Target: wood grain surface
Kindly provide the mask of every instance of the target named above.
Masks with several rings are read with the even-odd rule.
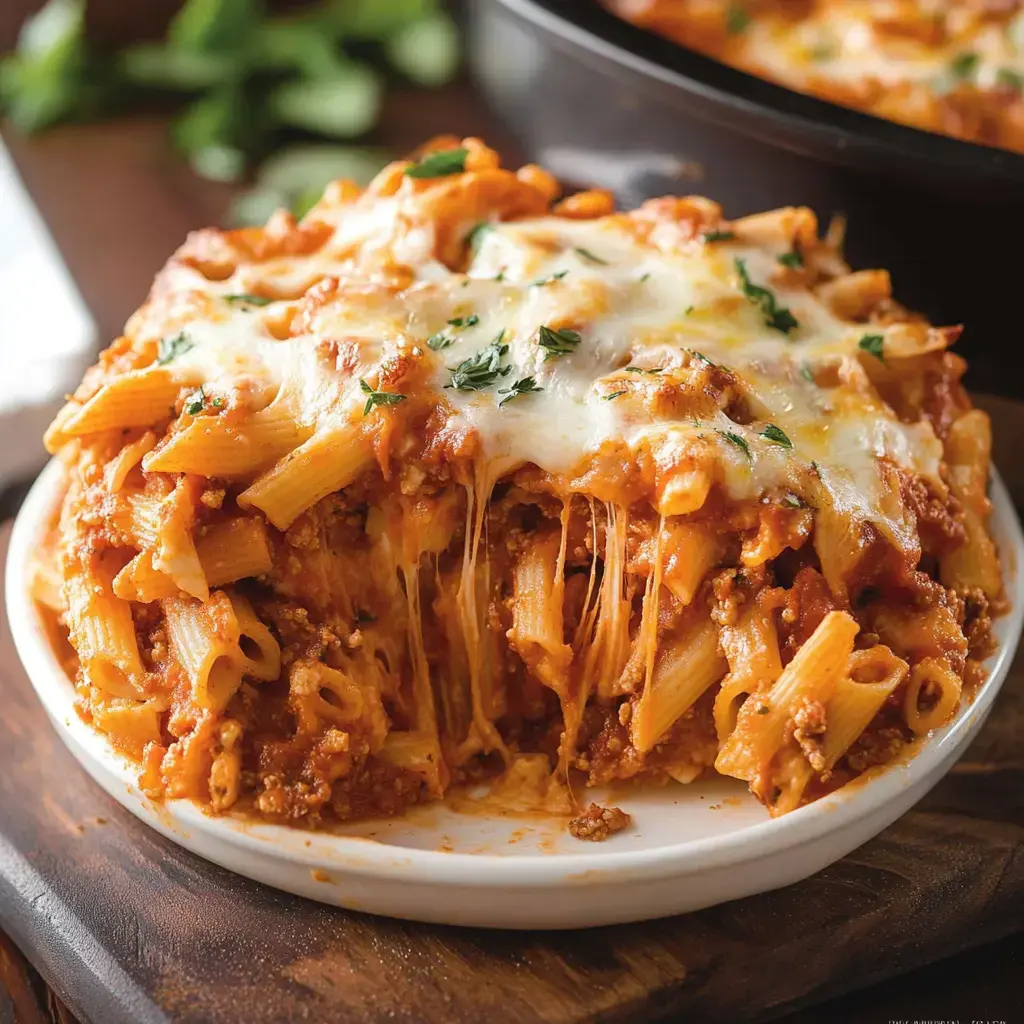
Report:
[[[1024,766],[1018,741],[1024,718],[1024,659],[1018,658],[989,722],[961,763],[921,804],[871,843],[802,884],[683,917],[632,926],[563,933],[496,933],[389,921],[313,904],[240,878],[180,850],[122,810],[80,771],[50,727],[17,660],[4,614],[0,640],[0,807],[0,923],[76,1014],[88,1024],[227,1024],[242,1018],[254,1024],[289,1021],[557,1022],[657,1020],[678,1012],[691,1021],[763,1021],[801,1003],[818,1001],[1013,932],[1024,919]]]

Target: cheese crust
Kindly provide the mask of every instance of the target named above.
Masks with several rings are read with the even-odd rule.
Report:
[[[562,197],[553,178],[535,165],[508,171],[480,140],[443,139],[384,170],[365,191],[338,181],[300,223],[282,212],[261,229],[194,233],[158,276],[149,297],[54,421],[46,442],[68,467],[68,487],[37,575],[37,592],[68,628],[81,714],[136,762],[146,792],[301,824],[390,813],[501,770],[536,782],[554,805],[570,810],[569,781],[690,780],[713,770],[745,780],[773,814],[782,813],[887,760],[955,714],[990,651],[989,618],[1003,598],[996,550],[987,530],[988,422],[959,385],[964,362],[947,350],[959,330],[935,328],[896,304],[885,271],[851,272],[808,209],[790,208],[728,222],[714,203],[698,197],[657,199],[621,214],[603,191]]]
[[[1017,0],[941,3],[930,0],[602,0],[621,17],[739,69],[802,92],[899,123],[973,142],[1024,153],[1024,15]]]

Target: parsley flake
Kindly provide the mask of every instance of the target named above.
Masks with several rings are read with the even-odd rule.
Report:
[[[738,4],[731,4],[726,12],[726,20],[725,24],[726,30],[729,35],[735,35],[743,32],[750,23],[751,17],[744,7]]]
[[[776,424],[769,423],[761,433],[761,437],[772,443],[791,450],[793,446],[792,442],[784,432]]]
[[[254,306],[265,306],[271,303],[273,300],[269,298],[248,293],[227,294],[224,297],[227,302]]]
[[[628,366],[624,368],[625,372],[647,375],[653,376],[662,373],[665,367],[657,367],[649,368],[633,366]]]
[[[649,280],[651,276],[651,272],[646,272],[638,279],[638,283],[644,284]]]
[[[467,317],[460,317],[452,318],[446,322],[451,326],[461,328],[466,328],[474,326],[479,322],[479,316],[474,313]]]
[[[797,251],[794,250],[780,254],[777,258],[777,262],[788,269],[798,269],[804,266],[804,261],[802,255]]]
[[[868,334],[861,337],[858,343],[858,348],[877,358],[880,362],[885,363],[884,350],[884,336],[877,334]]]
[[[740,449],[746,456],[749,460],[751,457],[751,453],[749,445],[745,439],[736,433],[719,429],[715,431],[732,444]]]
[[[1024,75],[1012,69],[1006,67],[997,69],[996,78],[996,84],[1004,88],[1017,92],[1024,91]]]
[[[568,270],[564,270],[552,274],[546,277],[535,280],[531,284],[532,287],[541,287],[565,278],[569,271]]]
[[[684,311],[684,315],[688,316],[692,314],[695,309],[695,305],[689,305]]]
[[[582,247],[575,247],[574,252],[587,262],[599,265],[609,265],[609,261],[597,256],[588,250]]]
[[[736,257],[734,264],[741,281],[742,290],[748,299],[760,305],[767,326],[787,335],[800,324],[788,308],[779,305],[773,292],[752,282],[746,268],[746,260]]]
[[[449,176],[455,174],[464,172],[466,160],[468,156],[468,149],[464,147],[457,148],[429,153],[418,162],[407,167],[404,172],[406,176],[416,179],[426,179]]]
[[[602,396],[602,401],[610,401],[627,394],[627,390],[623,389]]]
[[[201,385],[197,390],[188,396],[185,401],[184,410],[188,415],[195,416],[199,414],[205,407],[206,397],[203,389]]]
[[[799,369],[799,373],[801,377],[812,384],[816,383],[812,368],[808,362],[802,362]]]
[[[223,407],[225,403],[223,398],[218,396],[213,399],[210,404],[214,408],[219,408]]]
[[[368,396],[363,411],[364,418],[377,406],[395,405],[405,400],[407,396],[399,393],[387,392],[372,389],[364,379],[360,379],[360,390]]]
[[[490,345],[464,360],[455,368],[448,368],[452,378],[445,387],[458,390],[471,391],[483,390],[497,382],[500,377],[507,376],[513,368],[509,366],[501,366],[501,361],[510,347],[503,342],[504,331],[501,331]]]
[[[454,339],[450,337],[446,332],[442,331],[431,336],[427,341],[427,346],[434,351],[439,351],[448,348],[454,343]]]
[[[509,388],[499,389],[497,393],[500,395],[505,395],[498,404],[499,408],[520,395],[538,392],[544,390],[543,388],[538,386],[534,377],[528,376],[514,381]]]
[[[788,493],[781,499],[783,505],[792,508],[802,508],[803,504],[798,496]]]
[[[701,352],[697,350],[689,348],[685,348],[684,351],[697,361],[711,367],[715,365],[712,361]]]
[[[194,343],[189,339],[185,333],[181,332],[173,338],[163,338],[159,341],[157,364],[166,365],[187,352],[194,347]]]
[[[735,239],[735,233],[728,230],[711,230],[703,233],[702,240],[706,243],[721,241],[729,241]]]
[[[474,256],[481,245],[483,237],[488,231],[493,230],[493,224],[487,221],[483,221],[478,224],[470,231],[466,237],[466,242]]]
[[[977,70],[979,62],[979,58],[976,53],[968,52],[964,52],[957,55],[950,63],[950,72],[954,78],[963,81],[973,78]]]
[[[569,329],[554,330],[546,326],[540,326],[538,334],[538,345],[545,350],[545,361],[573,353],[582,340],[579,332]]]

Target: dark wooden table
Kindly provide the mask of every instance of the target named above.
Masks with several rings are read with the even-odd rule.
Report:
[[[158,120],[139,119],[99,125],[64,128],[31,142],[5,136],[29,189],[41,209],[98,324],[101,338],[111,339],[143,297],[153,275],[188,229],[220,221],[231,195],[229,189],[198,181],[169,153],[164,140],[164,125]],[[1013,936],[833,1002],[787,1016],[785,1024],[806,1024],[826,1020],[842,1024],[869,1024],[897,1019],[1023,1020],[1019,980],[1024,972],[1024,942]],[[426,136],[443,131],[482,134],[508,147],[466,89],[454,88],[438,96],[396,95],[389,99],[384,140],[398,149],[412,147]],[[70,1014],[54,993],[0,933],[0,1023],[71,1022]],[[1001,421],[997,459],[1005,468],[1019,462],[1016,443],[1024,427],[1024,407],[997,401],[994,409]],[[1021,855],[1020,833],[1024,826],[1024,804],[1017,800],[1017,855]],[[1024,507],[1024,471],[1016,492],[1018,507]],[[793,962],[790,969],[797,974],[811,965]]]

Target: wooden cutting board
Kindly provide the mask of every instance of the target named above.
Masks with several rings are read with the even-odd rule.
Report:
[[[80,770],[45,718],[14,652],[5,613],[0,618],[0,923],[85,1024],[125,1024],[320,1021],[517,1022],[649,1021],[677,1012],[688,1021],[762,1021],[1014,932],[1024,920],[1024,669],[1019,656],[989,722],[961,763],[922,803],[876,839],[835,865],[799,885],[678,918],[643,924],[565,933],[496,933],[389,921],[317,905],[242,879],[180,850],[121,809]],[[8,527],[0,533],[0,559],[6,554]]]

